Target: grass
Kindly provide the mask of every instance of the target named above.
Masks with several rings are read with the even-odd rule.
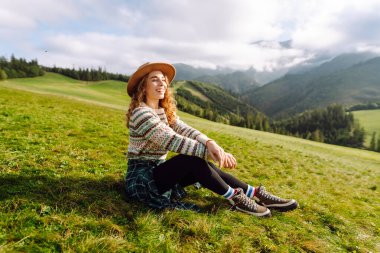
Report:
[[[128,105],[130,100],[126,92],[126,83],[119,81],[111,81],[113,80],[94,82],[79,81],[57,74],[47,72],[44,76],[32,78],[24,78],[12,79],[1,82],[0,86],[7,87],[45,94],[62,96],[96,104],[108,106],[115,108],[123,109]]]
[[[353,112],[355,119],[358,119],[360,123],[364,128],[366,132],[366,139],[365,144],[368,148],[369,147],[373,132],[377,133],[376,137],[380,139],[380,110],[363,110],[359,111],[355,111]]]
[[[380,171],[380,154],[373,152],[323,144],[290,137],[219,124],[181,113],[181,119],[207,134],[238,159],[238,168],[229,172],[254,185],[262,183],[273,193],[297,199],[301,208],[289,213],[274,212],[271,219],[259,219],[242,213],[229,211],[229,205],[220,197],[205,189],[196,190],[190,186],[186,200],[202,207],[202,213],[187,211],[170,211],[158,212],[126,199],[123,191],[126,166],[125,154],[128,144],[128,131],[124,125],[125,110],[120,110],[121,101],[117,96],[114,103],[103,100],[101,105],[90,104],[79,92],[67,97],[69,82],[63,81],[63,96],[53,95],[31,93],[19,89],[31,89],[26,78],[21,85],[19,79],[0,84],[0,252],[222,252],[380,252],[380,218],[379,193]],[[73,83],[86,90],[94,84]],[[16,89],[10,88],[15,83],[19,85]],[[116,92],[118,86],[109,89]],[[37,83],[32,87],[37,91]]]

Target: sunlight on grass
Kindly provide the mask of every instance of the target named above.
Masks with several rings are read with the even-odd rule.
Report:
[[[340,251],[359,252],[379,252],[380,202],[379,192],[380,172],[380,157],[378,153],[317,143],[300,139],[219,124],[180,113],[181,118],[207,134],[238,158],[238,169],[228,171],[254,185],[263,184],[273,193],[298,200],[301,208],[289,213],[274,212],[271,219],[260,219],[241,213],[229,210],[229,204],[218,196],[203,188],[199,190],[189,186],[187,201],[198,204],[202,210],[201,214],[188,211],[169,211],[157,212],[127,199],[124,194],[124,181],[128,140],[128,131],[125,126],[125,111],[110,107],[120,105],[122,98],[116,97],[115,103],[102,101],[108,107],[100,106],[58,96],[59,88],[55,96],[40,94],[0,87],[0,251],[11,252],[163,252],[336,252]],[[119,85],[111,82],[109,90],[122,92]],[[92,86],[77,82],[72,83],[88,88]],[[70,84],[63,78],[65,92]],[[87,99],[104,99],[104,94]],[[109,89],[93,86],[93,90]],[[30,89],[40,89],[37,84]],[[79,91],[75,96],[82,98]],[[20,87],[30,85],[19,83]]]
[[[366,139],[365,144],[368,148],[369,147],[373,132],[377,133],[376,137],[380,139],[380,110],[364,110],[360,111],[355,111],[353,112],[354,116],[360,123],[362,127],[364,127],[366,134]]]

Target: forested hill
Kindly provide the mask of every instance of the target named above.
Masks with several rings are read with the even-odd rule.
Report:
[[[304,111],[308,109],[325,107],[331,104],[336,103],[346,105],[351,105],[373,101],[377,101],[380,96],[380,56],[367,60],[358,56],[356,58],[352,55],[347,55],[338,57],[308,72],[301,74],[290,74],[258,89],[246,93],[244,97],[248,102],[254,105],[269,116],[276,118],[284,117]],[[360,62],[364,59],[366,61]]]
[[[261,86],[255,79],[255,75],[256,71],[253,69],[245,71],[236,71],[232,73],[224,74],[220,74],[213,76],[207,75],[198,77],[195,80],[203,82],[212,83],[217,85],[228,91],[232,91],[232,92],[241,94],[248,90],[257,88]]]
[[[177,70],[176,76],[176,80],[192,80],[214,84],[228,91],[231,91],[235,93],[243,93],[247,90],[261,86],[256,79],[258,73],[252,68],[251,69],[238,71],[227,68],[219,68],[215,69],[207,68],[196,68],[192,66],[184,64],[174,64]]]
[[[269,130],[269,119],[264,114],[260,112],[254,107],[243,102],[233,95],[219,87],[211,84],[193,81],[178,81],[171,84],[174,89],[177,102],[178,109],[190,113],[194,115],[214,121],[228,124],[238,126],[261,130]]]

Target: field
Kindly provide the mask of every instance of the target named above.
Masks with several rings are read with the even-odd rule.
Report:
[[[376,137],[380,139],[380,110],[363,110],[361,111],[355,111],[353,112],[355,119],[358,119],[360,123],[364,128],[366,132],[366,139],[365,143],[367,147],[369,147],[373,132],[377,133]]]
[[[380,252],[380,157],[379,153],[330,145],[279,135],[219,124],[180,113],[182,119],[214,139],[229,152],[235,155],[238,161],[238,167],[230,172],[253,185],[264,184],[269,191],[282,196],[296,198],[300,204],[299,209],[288,213],[273,212],[273,218],[260,219],[238,212],[230,211],[228,203],[218,196],[205,189],[189,188],[186,201],[198,204],[202,209],[201,213],[186,211],[168,211],[158,212],[126,199],[123,191],[126,166],[125,154],[128,144],[128,130],[125,126],[125,110],[129,101],[124,91],[124,84],[119,82],[87,83],[75,81],[55,74],[37,78],[9,80],[0,84],[0,252],[274,252]]]

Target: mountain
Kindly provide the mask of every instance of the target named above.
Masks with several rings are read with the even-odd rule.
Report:
[[[261,86],[255,79],[256,71],[252,68],[245,71],[236,71],[231,73],[225,74],[220,74],[212,76],[210,75],[201,76],[195,79],[195,80],[203,82],[211,83],[215,84],[219,86],[225,90],[234,92],[235,93],[242,93],[248,90],[257,88]]]
[[[267,117],[253,106],[246,103],[237,98],[218,86],[207,83],[204,83],[196,81],[175,81],[172,85],[176,99],[178,109],[185,112],[204,118],[233,125],[242,126],[262,130],[267,130],[269,127],[269,121]]]
[[[304,73],[298,74],[289,74],[260,88],[249,91],[243,96],[244,100],[252,104],[271,117],[278,118],[301,112],[308,109],[323,107],[333,103],[338,103],[346,105],[368,102],[379,98],[380,94],[380,58],[375,55],[366,53],[357,53],[355,54],[347,54],[338,56],[331,60],[323,64]]]
[[[227,91],[231,91],[235,93],[241,93],[249,89],[254,88],[261,86],[255,79],[256,71],[252,68],[245,71],[235,71],[231,69],[227,68],[219,68],[215,69],[207,68],[196,68],[189,65],[179,63],[174,65],[177,71],[176,80],[193,80],[203,82],[211,83],[221,87]]]
[[[199,77],[202,76],[213,76],[221,74],[226,74],[231,73],[234,71],[232,69],[226,68],[218,68],[214,69],[210,68],[194,67],[186,64],[180,63],[176,63],[172,65],[174,65],[176,69],[176,75],[175,79],[178,80],[194,80]]]

